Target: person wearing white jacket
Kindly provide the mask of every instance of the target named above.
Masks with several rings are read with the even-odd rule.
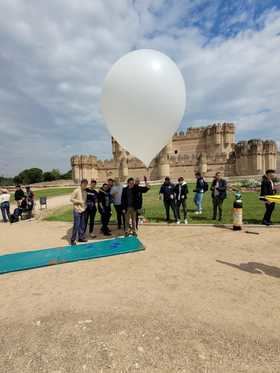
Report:
[[[0,197],[0,207],[3,219],[3,222],[6,223],[9,221],[10,213],[10,194],[7,189],[1,189],[0,192],[1,192]]]

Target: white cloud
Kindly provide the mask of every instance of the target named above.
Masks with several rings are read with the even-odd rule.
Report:
[[[208,31],[212,29],[216,21],[219,2],[194,1],[180,0],[167,2],[163,0],[118,0],[114,1],[94,0],[50,0],[46,2],[13,0],[2,0],[0,16],[0,144],[1,154],[0,173],[13,174],[25,167],[36,165],[46,168],[59,167],[63,169],[69,168],[69,157],[75,153],[92,153],[107,158],[110,154],[110,141],[99,110],[99,101],[103,79],[112,64],[121,56],[134,48],[155,48],[167,53],[178,63],[185,77],[188,91],[188,110],[183,125],[209,124],[214,121],[233,121],[237,123],[239,137],[267,136],[279,140],[280,134],[278,127],[280,92],[279,84],[280,72],[279,66],[280,56],[280,13],[275,9],[266,12],[255,23],[263,26],[259,31],[253,28],[252,15],[241,7],[233,18],[232,25],[225,16],[221,21],[226,30],[241,22],[248,21],[249,27],[229,38],[220,34],[209,39]]]

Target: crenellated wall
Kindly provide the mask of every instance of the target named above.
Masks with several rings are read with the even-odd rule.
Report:
[[[123,181],[129,176],[140,177],[147,176],[152,180],[162,179],[166,176],[170,176],[174,179],[183,176],[186,178],[193,178],[194,172],[199,171],[208,177],[212,176],[218,171],[226,176],[257,175],[262,174],[267,168],[276,169],[278,156],[276,143],[273,141],[256,139],[235,143],[235,127],[233,123],[218,123],[206,127],[190,128],[185,132],[182,131],[174,134],[171,142],[164,147],[151,163],[149,169],[138,159],[130,154],[112,137],[112,149],[113,159],[101,161],[94,156],[72,156],[71,161],[74,182],[78,182],[83,178],[91,179],[95,178],[102,182],[110,177],[119,177]]]

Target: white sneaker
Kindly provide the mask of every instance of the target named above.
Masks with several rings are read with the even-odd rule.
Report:
[[[180,224],[180,223],[179,219],[176,223],[176,224]]]
[[[184,221],[185,224],[188,224],[188,220],[186,218]]]
[[[195,213],[197,216],[200,212],[199,211],[195,211]]]
[[[200,209],[199,214],[202,214],[202,211]]]

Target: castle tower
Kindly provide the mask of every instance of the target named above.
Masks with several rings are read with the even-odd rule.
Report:
[[[277,166],[277,146],[275,142],[270,140],[268,140],[263,142],[263,146],[264,162],[264,167],[263,172],[265,172],[265,170],[270,169],[276,170]]]
[[[158,158],[158,175],[159,179],[162,179],[166,177],[166,176],[170,176],[170,171],[169,154],[172,150],[172,144],[170,143],[164,147],[159,154],[157,158]]]
[[[81,178],[80,177],[80,156],[76,155],[75,155],[71,157],[72,176],[72,181],[73,179],[74,183],[79,183]]]

